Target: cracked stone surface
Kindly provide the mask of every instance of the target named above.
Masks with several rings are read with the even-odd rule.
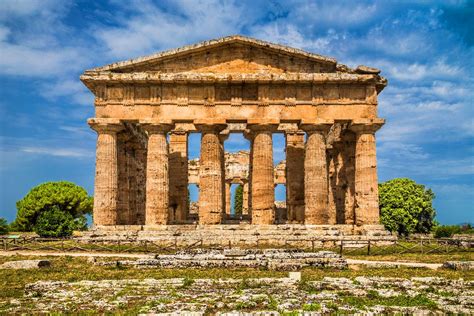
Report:
[[[236,315],[241,312],[250,315],[272,314],[277,315],[290,312],[309,313],[358,313],[369,314],[392,313],[420,314],[441,313],[453,313],[470,314],[474,312],[474,282],[461,279],[452,280],[438,277],[414,277],[409,279],[378,277],[334,278],[327,277],[319,281],[296,281],[290,278],[230,279],[197,279],[193,280],[180,278],[168,279],[141,279],[67,282],[63,281],[40,281],[26,285],[24,297],[6,302],[0,299],[0,313],[20,313],[77,312],[91,310],[98,312],[122,311],[125,307],[137,304],[135,312],[141,314],[159,314],[164,313],[201,315],[205,314],[228,315]]]

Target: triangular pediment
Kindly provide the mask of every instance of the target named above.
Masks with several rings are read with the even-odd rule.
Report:
[[[186,72],[207,73],[259,73],[263,72],[270,73],[306,73],[335,72],[337,63],[334,59],[310,53],[297,49],[241,36],[232,36],[219,39],[203,42],[197,44],[155,54],[148,56],[130,60],[92,69],[85,72],[116,72],[120,73],[139,72],[180,73]]]

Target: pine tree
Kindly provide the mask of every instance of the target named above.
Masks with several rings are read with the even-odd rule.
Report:
[[[234,199],[234,214],[239,216],[242,214],[243,202],[243,189],[242,185],[239,185],[236,189]]]

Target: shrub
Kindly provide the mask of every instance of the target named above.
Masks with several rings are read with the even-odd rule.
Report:
[[[38,218],[34,227],[34,231],[41,237],[66,237],[71,236],[76,226],[75,220],[71,214],[67,212],[60,210],[58,206],[53,206],[47,210],[42,212]]]
[[[49,182],[39,185],[34,188],[21,200],[17,202],[17,216],[14,225],[21,231],[31,231],[35,225],[40,215],[45,211],[50,209],[54,206],[58,207],[62,212],[69,213],[73,218],[84,218],[80,220],[85,222],[84,215],[92,213],[93,199],[87,193],[85,189],[70,182],[62,181],[58,182]]]
[[[461,225],[442,225],[435,227],[434,232],[434,237],[437,238],[449,238],[451,237],[455,234],[473,234],[474,232],[470,224],[465,224]]]
[[[9,231],[9,227],[7,222],[6,219],[2,218],[0,218],[0,235],[4,235],[8,233]]]
[[[379,184],[379,193],[381,221],[388,230],[397,232],[401,235],[408,235],[412,233],[429,233],[435,224],[434,218],[436,214],[435,210],[432,205],[432,201],[435,196],[431,189],[425,189],[424,185],[418,184],[413,180],[405,178],[398,178]]]

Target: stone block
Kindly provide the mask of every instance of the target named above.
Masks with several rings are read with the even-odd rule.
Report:
[[[1,265],[0,264],[0,269],[34,269],[45,268],[50,267],[51,263],[47,260],[20,260],[18,261],[12,261],[6,262]]]
[[[449,262],[445,262],[442,267],[445,268],[454,270],[469,271],[474,270],[474,261],[447,261]]]

